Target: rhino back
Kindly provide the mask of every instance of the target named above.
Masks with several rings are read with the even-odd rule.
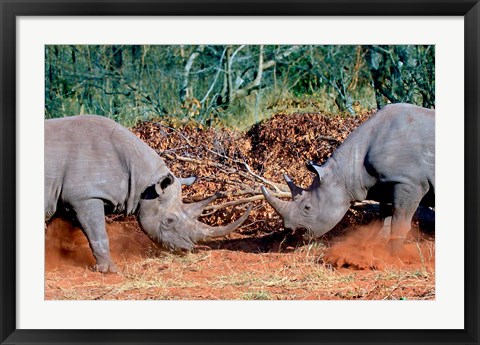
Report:
[[[370,173],[375,175],[381,182],[398,182],[409,183],[413,185],[424,184],[431,184],[434,188],[435,182],[435,111],[411,105],[398,104],[387,107],[375,120],[373,124],[376,129],[376,134],[372,136],[368,147],[365,162]]]
[[[67,205],[71,203],[94,198],[102,200],[111,207],[113,212],[122,212],[131,213],[135,211],[141,192],[168,170],[163,162],[154,151],[127,129],[108,119],[100,116],[84,115],[45,121],[45,214],[48,219],[58,203]]]
[[[333,163],[335,174],[354,200],[364,201],[370,188],[381,184],[385,185],[399,183],[407,183],[411,185],[425,185],[430,184],[434,189],[435,183],[435,111],[408,104],[393,104],[385,107],[350,134],[344,142],[333,154],[327,162],[327,166]]]

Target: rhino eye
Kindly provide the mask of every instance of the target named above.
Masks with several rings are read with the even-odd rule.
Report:
[[[311,209],[311,206],[307,204],[307,205],[304,206],[304,208],[307,212],[308,211]]]
[[[167,218],[166,221],[167,224],[172,224],[174,221],[174,219],[172,218]]]

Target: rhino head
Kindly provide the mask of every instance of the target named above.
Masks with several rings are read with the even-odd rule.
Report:
[[[222,194],[218,193],[204,200],[193,203],[183,203],[181,195],[181,184],[190,185],[196,178],[183,179],[175,178],[170,172],[157,183],[149,187],[143,192],[139,203],[138,220],[141,227],[151,238],[157,241],[167,248],[174,251],[183,250],[191,250],[198,241],[205,240],[214,237],[225,236],[240,226],[248,216],[252,207],[250,206],[244,214],[234,222],[226,226],[212,227],[198,221],[197,219],[209,203],[218,198]]]
[[[308,234],[314,237],[318,237],[329,231],[340,221],[347,211],[350,205],[350,200],[347,195],[341,181],[337,181],[333,173],[330,169],[319,166],[310,161],[307,164],[307,168],[316,174],[311,186],[307,189],[296,186],[292,180],[284,173],[284,177],[291,192],[293,201],[289,202],[279,199],[269,193],[266,188],[262,186],[262,192],[268,202],[282,218],[285,228],[294,230],[302,228],[306,229]]]

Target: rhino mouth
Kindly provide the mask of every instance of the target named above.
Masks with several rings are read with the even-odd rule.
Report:
[[[184,254],[190,251],[195,247],[195,243],[192,241],[191,236],[186,235],[188,236],[178,236],[177,238],[169,240],[160,240],[161,243],[164,248],[176,254]]]
[[[291,231],[293,232],[291,233],[300,233],[308,237],[312,237],[314,236],[314,232],[311,226],[303,223],[293,224],[287,220],[284,220],[283,224],[285,229]]]

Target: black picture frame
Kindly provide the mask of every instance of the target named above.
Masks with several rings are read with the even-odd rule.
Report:
[[[123,0],[102,1],[28,0],[11,1],[0,0],[1,42],[0,64],[1,102],[0,131],[0,191],[1,196],[0,217],[0,283],[1,316],[0,329],[1,344],[200,344],[371,344],[375,343],[386,344],[478,344],[479,276],[478,195],[479,143],[479,79],[480,5],[478,0],[357,0],[233,0],[229,1],[213,0]],[[321,15],[450,16],[464,16],[465,23],[465,201],[465,328],[461,330],[257,330],[31,330],[16,328],[16,142],[16,16],[58,16],[134,15],[211,15],[215,16],[242,15]],[[455,164],[455,157],[451,157],[452,164]]]

